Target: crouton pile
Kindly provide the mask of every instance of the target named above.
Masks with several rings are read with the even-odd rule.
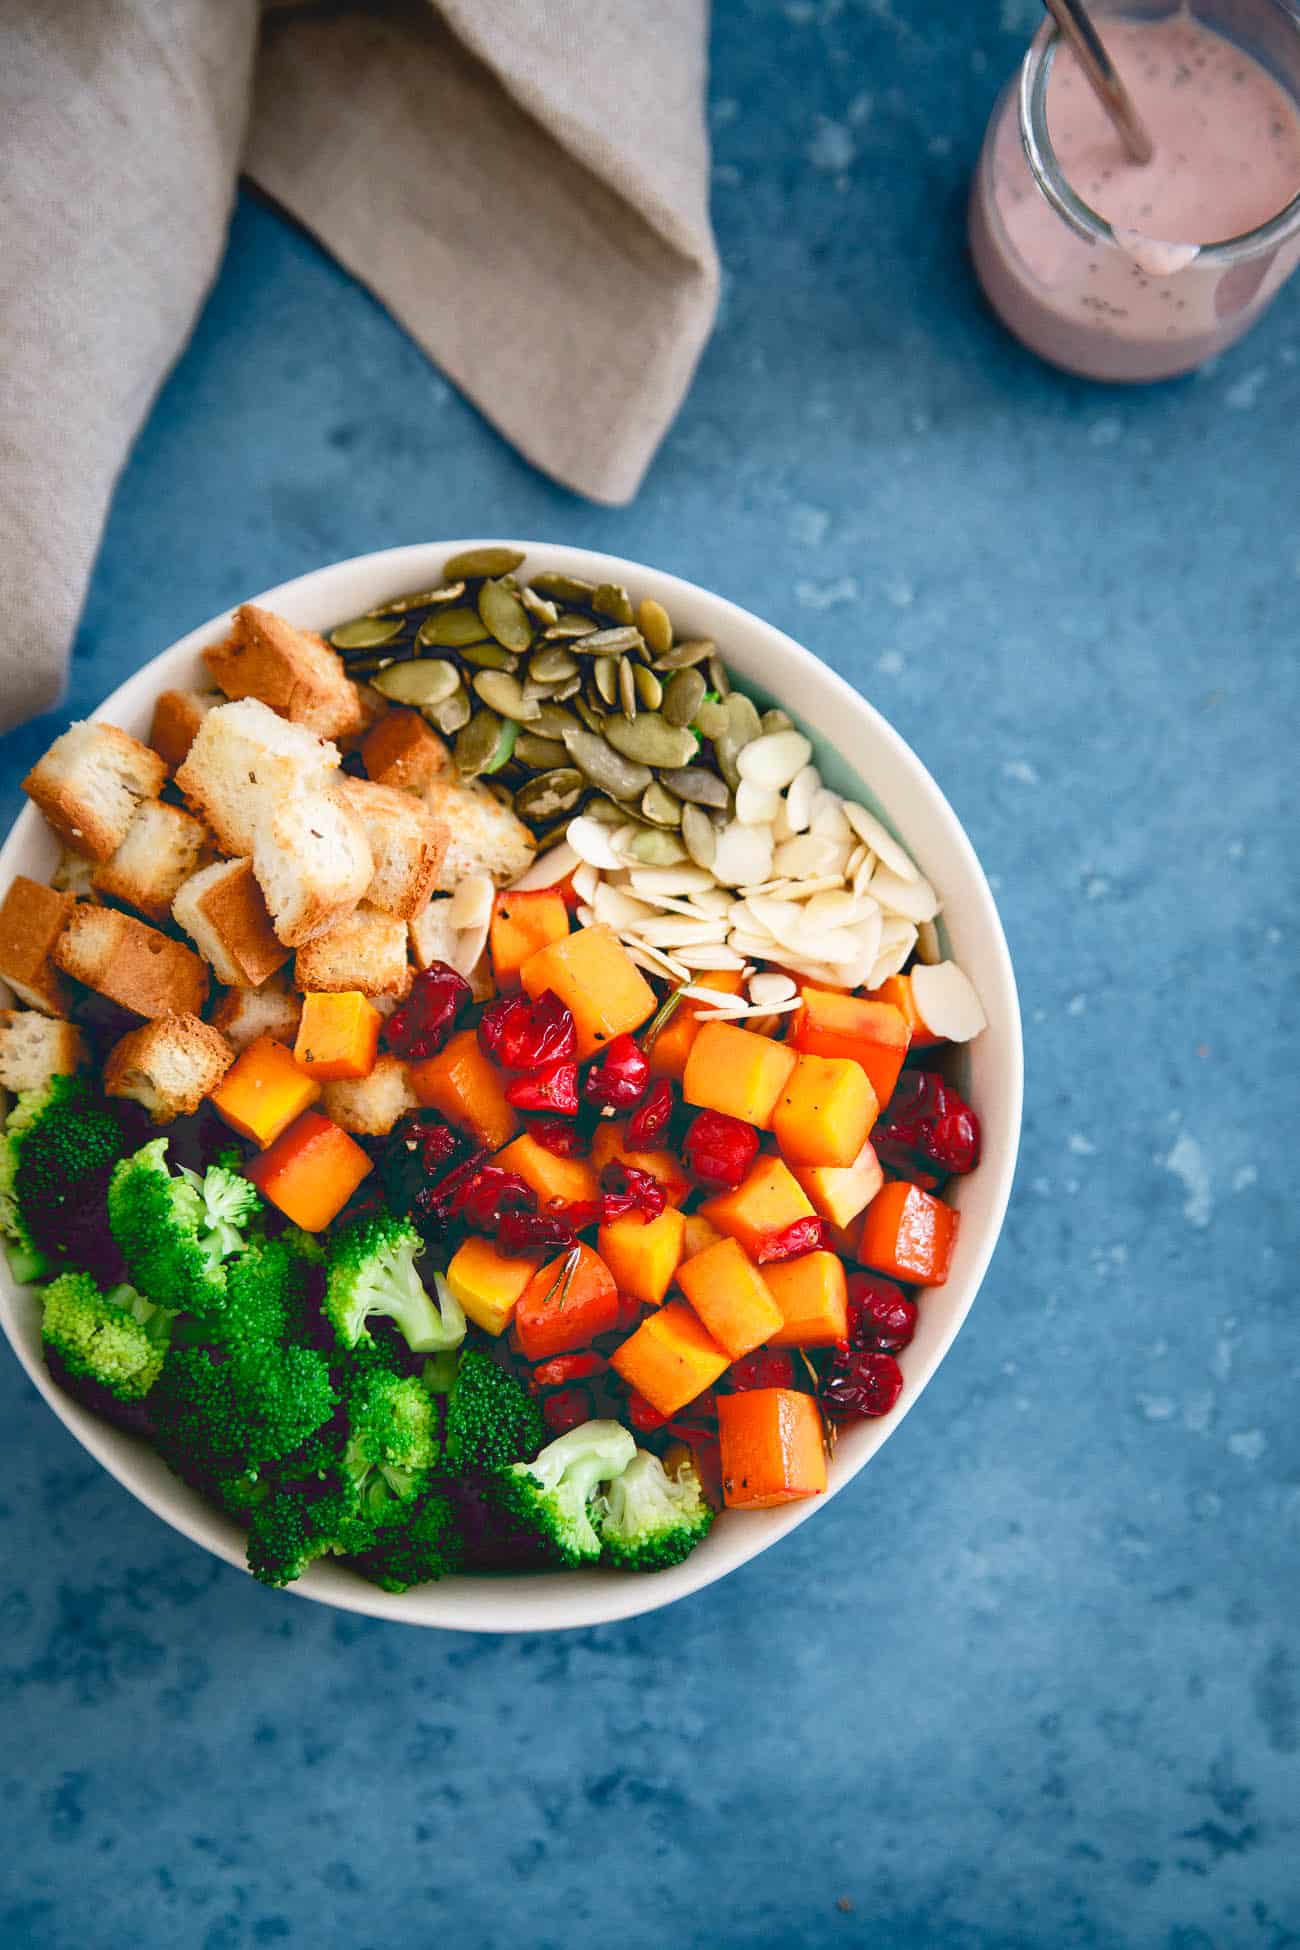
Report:
[[[448,960],[479,989],[484,985],[486,922],[493,888],[510,885],[529,867],[534,845],[526,827],[484,786],[461,782],[446,746],[421,716],[352,681],[328,643],[248,604],[236,612],[230,636],[203,653],[214,690],[166,690],[157,698],[148,744],[97,720],[74,724],[55,741],[22,783],[64,847],[49,887],[18,875],[0,900],[0,977],[18,1006],[0,1009],[0,1087],[20,1092],[97,1063],[106,1093],[136,1100],[159,1126],[197,1111],[241,1054],[263,1039],[293,1046],[306,994],[355,992],[386,1014],[408,994],[415,970]],[[322,1107],[345,1131],[382,1137],[415,1101],[403,1063],[385,1054],[366,1077],[325,1086]]]

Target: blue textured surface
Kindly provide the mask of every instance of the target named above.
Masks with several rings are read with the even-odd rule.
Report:
[[[634,508],[588,508],[527,469],[308,240],[245,201],[220,283],[122,481],[78,645],[70,707],[79,712],[175,636],[234,599],[330,559],[439,533],[516,532],[611,547],[713,585],[795,633],[870,694],[948,789],[998,887],[1025,1000],[1030,1090],[1018,1196],[980,1306],[922,1406],[867,1474],[817,1520],[719,1588],[642,1623],[546,1640],[476,1640],[373,1625],[263,1591],[175,1538],[89,1463],[7,1361],[0,1365],[4,1858],[0,1945],[385,1950],[390,1944],[720,1946],[975,1950],[1150,1945],[1166,1950],[1279,1950],[1298,1944],[1297,1464],[1294,1170],[1286,1072],[1295,1055],[1293,838],[1279,815],[1296,715],[1298,290],[1217,370],[1157,391],[1111,392],[1054,376],[1016,349],[981,310],[962,256],[962,201],[986,112],[1036,9],[723,1],[715,36],[716,219],[728,276],[723,317],[695,390]],[[55,728],[48,720],[3,745],[6,819],[20,770]]]

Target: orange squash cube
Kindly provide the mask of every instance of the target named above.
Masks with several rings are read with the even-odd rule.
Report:
[[[211,1096],[212,1106],[235,1131],[265,1150],[321,1095],[321,1085],[297,1063],[291,1050],[268,1034],[263,1034],[238,1057]]]
[[[859,1063],[866,1072],[881,1107],[888,1105],[910,1043],[908,1024],[901,1011],[888,1003],[873,1001],[861,996],[805,986],[801,988],[801,1007],[794,1014],[788,1041],[799,1052],[830,1057],[847,1057]]]
[[[764,1277],[784,1320],[781,1328],[770,1336],[770,1345],[790,1347],[826,1347],[848,1339],[847,1279],[842,1261],[835,1253],[820,1250],[764,1267]]]
[[[727,1235],[721,1233],[701,1211],[686,1216],[684,1223],[683,1258],[694,1257]]]
[[[682,1302],[670,1301],[648,1316],[611,1357],[611,1364],[629,1386],[644,1398],[666,1420],[712,1385],[729,1365],[729,1355],[713,1339],[695,1314]]]
[[[526,1131],[497,1153],[493,1162],[505,1169],[515,1171],[536,1194],[543,1208],[553,1199],[568,1202],[596,1200],[599,1193],[596,1173],[591,1163],[579,1158],[564,1158],[551,1151]]]
[[[620,1315],[620,1297],[612,1274],[594,1249],[580,1243],[534,1272],[516,1306],[514,1325],[521,1353],[532,1363],[575,1349],[585,1347],[594,1339],[617,1328]]]
[[[816,1213],[838,1229],[847,1229],[879,1191],[883,1182],[883,1172],[871,1142],[867,1141],[851,1164],[843,1168],[818,1165],[795,1167],[793,1175],[811,1202]]]
[[[688,1104],[721,1112],[763,1129],[768,1128],[780,1097],[796,1064],[796,1055],[782,1044],[733,1024],[708,1022],[701,1027],[688,1056],[683,1077],[683,1097]]]
[[[813,1396],[794,1390],[777,1388],[752,1390],[719,1397],[718,1406],[724,1503],[731,1508],[763,1509],[826,1492],[827,1476],[824,1436],[820,1413]]]
[[[910,973],[901,973],[888,977],[877,989],[867,991],[867,999],[892,1005],[902,1014],[910,1032],[910,1048],[917,1048],[937,1046],[945,1040],[932,1032],[925,1023],[916,1002]]]
[[[531,956],[569,933],[569,911],[559,889],[548,888],[534,891],[500,891],[495,896],[490,926],[489,945],[495,980],[499,991],[520,987],[521,966]]]
[[[631,1215],[600,1226],[597,1237],[597,1248],[621,1291],[650,1306],[660,1306],[672,1282],[683,1254],[686,1221],[679,1211],[669,1205],[658,1217],[647,1221]]]
[[[783,1315],[758,1268],[734,1238],[726,1238],[678,1267],[678,1284],[712,1336],[734,1361],[768,1340],[783,1327]]]
[[[570,1010],[576,1026],[579,1061],[584,1061],[607,1046],[617,1035],[632,1032],[648,1020],[656,1008],[656,996],[610,927],[598,924],[575,931],[532,954],[519,971],[523,989],[532,1000],[550,988]]]
[[[382,1018],[368,998],[357,990],[331,993],[311,992],[305,994],[294,1050],[294,1060],[319,1082],[365,1078],[375,1067]]]
[[[812,1205],[783,1161],[776,1156],[760,1156],[739,1186],[712,1197],[699,1208],[699,1213],[721,1232],[738,1240],[753,1258],[766,1234],[784,1229],[797,1220],[814,1216]]]
[[[922,1189],[903,1181],[891,1181],[877,1194],[865,1212],[859,1248],[861,1263],[903,1282],[935,1287],[946,1282],[960,1217],[955,1210]]]
[[[687,1059],[701,1028],[700,1013],[710,1007],[709,1003],[686,997],[681,1001],[655,1038],[648,1054],[652,1074],[681,1079]],[[692,982],[726,995],[739,995],[744,985],[740,969],[697,973],[692,976]]]
[[[470,1236],[458,1248],[447,1268],[446,1276],[448,1287],[468,1317],[487,1333],[499,1336],[511,1325],[518,1302],[531,1280],[535,1269],[532,1261],[509,1258],[499,1252],[491,1242],[478,1236]]]
[[[797,1059],[772,1116],[772,1128],[784,1158],[793,1168],[802,1165],[848,1168],[867,1142],[878,1112],[876,1095],[862,1066],[851,1059],[802,1054]]]
[[[323,1230],[336,1217],[373,1166],[368,1154],[345,1132],[320,1112],[308,1109],[264,1151],[245,1166],[245,1175],[267,1199],[302,1230],[314,1233]]]
[[[505,1080],[480,1048],[474,1030],[457,1032],[438,1055],[411,1064],[409,1071],[412,1087],[421,1104],[439,1110],[450,1122],[474,1135],[480,1143],[494,1150],[508,1143],[520,1126],[517,1114],[505,1097]]]
[[[646,1172],[662,1185],[669,1204],[680,1205],[691,1189],[691,1180],[676,1155],[666,1150],[631,1150],[626,1145],[626,1125],[612,1120],[603,1120],[597,1127],[592,1139],[591,1161],[597,1177],[608,1163],[615,1162]]]

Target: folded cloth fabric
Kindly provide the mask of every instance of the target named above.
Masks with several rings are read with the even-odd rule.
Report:
[[[113,484],[160,383],[182,348],[219,264],[239,168],[312,229],[533,463],[598,501],[630,499],[683,396],[715,314],[718,269],[709,223],[704,93],[708,0],[438,0],[396,0],[378,7],[275,5],[260,19],[257,0],[8,0],[0,24],[0,728],[56,702]]]

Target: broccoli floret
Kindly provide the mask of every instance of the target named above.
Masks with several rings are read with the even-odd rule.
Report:
[[[670,1475],[657,1455],[639,1449],[627,1466],[608,1486],[596,1503],[596,1521],[606,1561],[624,1570],[658,1571],[682,1561],[708,1532],[714,1517],[691,1459],[683,1459]]]
[[[546,1429],[538,1404],[530,1397],[518,1379],[479,1349],[464,1351],[448,1400],[445,1437],[448,1461],[457,1471],[491,1472],[513,1462],[530,1462],[542,1445]]]
[[[456,1379],[462,1357],[461,1350],[457,1348],[443,1351],[430,1356],[422,1365],[421,1378],[425,1387],[432,1395],[443,1396],[449,1395]]]
[[[398,1519],[425,1487],[439,1455],[437,1416],[433,1401],[417,1377],[397,1375],[379,1366],[366,1366],[356,1377],[347,1397],[348,1436],[342,1459],[342,1472],[355,1497],[357,1522],[374,1528]]]
[[[417,1584],[437,1579],[461,1569],[466,1553],[454,1506],[446,1495],[433,1491],[417,1500],[407,1520],[383,1530],[372,1547],[349,1557],[349,1564],[362,1576],[389,1592],[401,1592]]]
[[[332,1418],[338,1399],[324,1355],[297,1345],[218,1349],[181,1337],[174,1338],[151,1398],[159,1447],[176,1471],[192,1481],[208,1476],[232,1475],[288,1455]]]
[[[295,1581],[312,1562],[337,1548],[340,1533],[348,1521],[351,1505],[347,1492],[336,1486],[323,1488],[294,1482],[273,1484],[251,1509],[246,1554],[248,1567],[253,1576],[265,1584],[281,1587]]]
[[[288,1234],[274,1240],[259,1240],[225,1264],[225,1290],[219,1310],[212,1316],[213,1331],[230,1344],[248,1345],[301,1339],[320,1318],[319,1306],[312,1307],[313,1297],[318,1299],[320,1276],[317,1265],[300,1253]]]
[[[246,1244],[246,1231],[262,1207],[252,1184],[222,1166],[211,1166],[201,1175],[183,1166],[175,1175],[167,1166],[168,1139],[164,1137],[152,1141],[116,1166],[108,1188],[109,1221],[133,1283],[159,1304],[201,1315],[218,1313],[227,1294],[226,1262]]]
[[[110,1175],[128,1145],[119,1110],[94,1101],[83,1078],[59,1075],[39,1089],[21,1093],[7,1118],[0,1150],[0,1227],[22,1251],[29,1271],[41,1258],[88,1267],[110,1283],[117,1282],[124,1268],[108,1229],[106,1196]]]
[[[47,1355],[68,1375],[97,1385],[118,1401],[139,1401],[151,1390],[163,1367],[171,1332],[171,1316],[125,1285],[104,1294],[88,1272],[66,1272],[54,1280],[42,1294],[42,1336]]]
[[[393,1319],[412,1352],[432,1353],[455,1347],[465,1338],[465,1315],[437,1274],[437,1305],[424,1286],[414,1263],[424,1246],[415,1226],[390,1214],[378,1214],[356,1220],[339,1234],[329,1255],[325,1310],[340,1343],[349,1349],[371,1340],[366,1322],[377,1316]]]
[[[628,1431],[611,1420],[592,1420],[554,1439],[531,1461],[519,1461],[500,1472],[497,1479],[502,1502],[513,1517],[535,1532],[547,1547],[550,1555],[571,1566],[598,1559],[602,1543],[592,1521],[591,1505],[600,1487],[620,1475],[636,1454],[636,1444]]]

